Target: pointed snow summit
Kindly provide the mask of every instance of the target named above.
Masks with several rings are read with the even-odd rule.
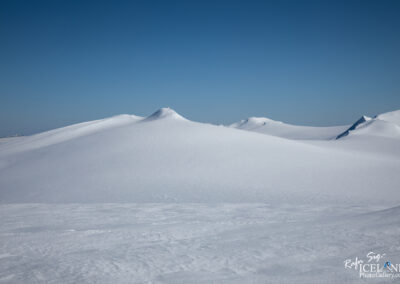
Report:
[[[348,129],[344,132],[342,134],[338,135],[336,139],[340,139],[349,135],[358,135],[381,136],[395,138],[400,138],[400,110],[389,112],[375,116],[372,118],[363,116],[358,120]]]
[[[336,139],[339,139],[348,135],[349,135],[350,131],[352,131],[358,128],[358,127],[366,122],[371,120],[371,118],[364,115],[361,118],[356,121],[352,126],[345,131],[336,137]]]
[[[164,119],[187,120],[182,116],[177,113],[177,112],[172,109],[168,107],[166,108],[161,108],[149,116],[144,119],[143,121],[150,121]]]

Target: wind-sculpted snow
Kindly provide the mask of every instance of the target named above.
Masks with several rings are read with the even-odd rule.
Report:
[[[0,214],[2,218],[0,229],[0,281],[7,283],[211,283],[365,283],[355,269],[345,269],[344,263],[345,259],[361,259],[371,252],[382,254],[393,263],[400,263],[399,207],[381,211],[377,208],[349,205],[337,205],[323,206],[314,203],[309,205],[261,204],[145,204],[47,205],[43,204],[19,205],[0,205]],[[382,283],[384,279],[370,279],[374,283]],[[397,283],[395,279],[387,283]]]
[[[134,116],[122,116],[63,128],[27,137],[23,137],[0,144],[0,199],[2,203],[41,202],[71,203],[108,202],[265,202],[273,200],[279,202],[327,202],[334,200],[341,202],[352,201],[395,204],[400,201],[398,186],[400,182],[400,157],[398,140],[368,140],[368,147],[381,150],[368,150],[356,139],[333,140],[320,143],[293,140],[220,126],[198,123],[183,119],[171,109],[162,109],[145,120]]]

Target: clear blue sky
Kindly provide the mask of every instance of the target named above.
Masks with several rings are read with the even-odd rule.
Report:
[[[251,116],[263,116],[295,124],[324,125],[350,124],[362,114],[371,115],[400,108],[400,1],[323,1],[70,1],[52,0],[48,1],[1,0],[0,5],[0,137],[16,133],[29,134],[74,123],[127,113],[146,116],[162,106],[169,106],[191,120],[215,123],[229,123]]]

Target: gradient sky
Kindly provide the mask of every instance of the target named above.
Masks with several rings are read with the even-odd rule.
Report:
[[[307,125],[331,125],[350,124],[363,114],[372,115],[400,108],[400,1],[212,1],[38,1],[1,0],[0,5],[0,136],[34,133],[79,122],[125,113],[147,116],[162,106],[168,106],[191,120],[226,124],[251,116],[264,116],[289,123]]]

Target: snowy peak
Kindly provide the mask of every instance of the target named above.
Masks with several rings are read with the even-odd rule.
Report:
[[[355,122],[352,126],[342,133],[337,136],[336,139],[339,139],[348,135],[349,135],[350,131],[352,131],[358,128],[358,127],[366,122],[371,120],[371,118],[363,115],[362,117]]]
[[[168,107],[164,108],[161,108],[143,120],[144,121],[150,121],[164,119],[171,119],[186,120],[185,118],[180,115],[175,111],[172,109]]]
[[[233,123],[230,127],[249,130],[263,126],[270,123],[282,123],[263,117],[249,117],[249,118],[239,121],[241,122]]]
[[[365,122],[371,120],[371,117],[369,117],[364,115],[356,122],[361,122],[359,123]]]
[[[284,123],[280,121],[276,121],[268,118],[262,117],[250,117],[246,119],[236,123],[230,125],[230,127],[264,134],[269,135],[275,136],[287,139],[298,140],[328,140],[336,138],[337,135],[348,129],[348,126],[319,127],[314,127],[294,125]]]
[[[349,135],[349,134],[354,135],[365,135],[380,136],[396,138],[400,138],[400,110],[389,112],[378,115],[373,118],[363,116],[358,120],[348,129],[341,134],[335,139],[339,139]]]
[[[275,121],[265,117],[250,117],[245,120],[248,123],[260,124],[264,124],[268,122],[272,122]]]
[[[380,188],[380,196],[384,199],[395,197],[394,202],[400,200],[400,193],[396,191],[400,182],[400,170],[398,141],[393,139],[376,139],[377,132],[382,137],[398,133],[396,124],[373,118],[373,123],[356,129],[358,138],[342,143],[338,141],[320,142],[290,141],[298,139],[331,139],[350,127],[346,126],[338,132],[336,128],[298,126],[275,122],[264,118],[248,118],[247,123],[266,124],[250,131],[189,122],[168,107],[157,111],[146,119],[153,121],[146,122],[135,116],[123,115],[96,121],[87,122],[31,136],[21,137],[9,142],[0,142],[0,203],[14,203],[35,202],[41,203],[136,202],[270,202],[287,202],[290,198],[295,202],[302,200],[331,200],[331,196],[341,198],[348,194],[369,199],[376,199],[376,189]]]

